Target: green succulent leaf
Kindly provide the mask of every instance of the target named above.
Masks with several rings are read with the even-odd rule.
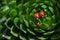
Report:
[[[52,6],[51,8],[50,6],[49,8],[52,13],[54,13],[53,10]]]
[[[45,9],[46,8],[48,7],[45,5],[40,6]]]
[[[3,37],[1,33],[0,34],[0,40],[1,40],[2,36]]]
[[[30,6],[29,4],[31,3],[27,2],[23,5],[26,7],[26,8]]]
[[[19,18],[17,16],[14,20],[15,25],[19,20]]]
[[[11,39],[11,36],[9,36],[3,35],[3,37],[9,40]]]
[[[20,25],[20,30],[21,30],[25,33],[27,33],[26,30],[27,27],[26,27],[21,24]]]
[[[12,17],[14,17],[18,14],[17,13],[15,9],[12,9],[9,14],[11,18]]]
[[[1,31],[3,27],[0,23],[0,31]]]
[[[17,7],[17,8],[19,11],[22,10],[23,4],[19,4]]]
[[[18,37],[18,34],[12,31],[12,30],[14,26],[12,26],[10,33],[16,37]]]

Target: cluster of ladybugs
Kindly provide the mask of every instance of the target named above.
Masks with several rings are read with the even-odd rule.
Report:
[[[36,13],[35,12],[33,16],[35,20],[36,19],[37,19],[41,17],[44,17],[44,11],[41,10],[40,12]],[[38,22],[37,21],[36,25],[39,30],[40,27],[40,23]]]

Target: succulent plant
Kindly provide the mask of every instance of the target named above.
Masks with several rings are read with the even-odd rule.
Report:
[[[0,37],[1,35],[0,39],[2,40],[6,39],[7,40],[48,40],[48,39],[52,40],[56,40],[60,38],[60,35],[59,37],[60,33],[59,34],[60,30],[59,28],[60,20],[59,22],[60,19],[59,14],[59,10],[57,9],[60,9],[59,2],[60,1],[52,0],[1,0],[0,3],[1,1],[0,8]],[[33,15],[34,17],[34,13],[39,13],[42,9],[44,13],[44,17],[41,17],[37,19],[34,19]],[[40,27],[39,28],[36,26],[36,22],[37,24],[38,22]]]

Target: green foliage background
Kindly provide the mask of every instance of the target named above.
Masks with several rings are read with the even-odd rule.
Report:
[[[60,37],[60,16],[59,18],[60,14],[60,2],[59,4],[60,1],[58,0],[0,0],[0,40],[6,40],[4,39],[9,40],[58,40]],[[42,9],[45,13],[45,14],[44,18],[40,18],[35,20],[33,17],[34,13],[36,12],[40,12]],[[40,22],[41,27],[40,28],[40,29],[37,28],[35,24],[37,21]]]

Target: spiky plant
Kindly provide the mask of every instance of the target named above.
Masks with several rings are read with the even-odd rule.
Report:
[[[0,31],[1,29],[0,33],[1,31],[0,35],[1,35],[0,39],[3,40],[5,39],[10,40],[49,40],[47,39],[56,40],[59,38],[60,38],[59,34],[55,33],[58,32],[58,33],[60,32],[56,30],[59,30],[57,26],[59,25],[60,21],[56,19],[60,19],[58,18],[59,16],[59,12],[58,8],[60,7],[59,4],[59,2],[54,0],[1,0],[0,3],[1,1],[0,8]],[[33,15],[35,14],[33,13],[37,13],[41,11],[42,9],[44,12],[44,17],[38,18],[39,19],[34,19]],[[40,28],[38,29],[36,25],[37,22],[41,23],[40,24]],[[57,3],[57,7],[56,5]],[[59,22],[56,22],[57,21]]]

